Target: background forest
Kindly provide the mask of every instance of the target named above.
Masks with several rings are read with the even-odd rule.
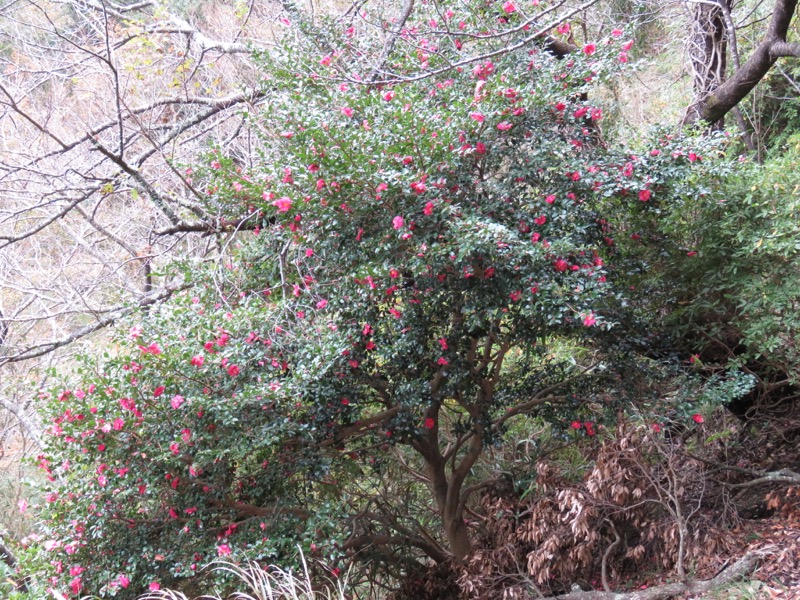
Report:
[[[0,11],[0,596],[11,599],[227,597],[239,590],[258,598],[284,597],[271,587],[295,587],[296,597],[427,599],[794,598],[800,591],[800,347],[800,114],[796,0],[429,0],[334,2],[250,1],[5,0]]]

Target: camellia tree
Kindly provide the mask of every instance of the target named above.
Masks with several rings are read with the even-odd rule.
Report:
[[[463,18],[447,10],[436,24],[408,24],[390,41],[413,45],[415,52],[395,54],[388,43],[370,54],[348,27],[289,40],[281,52],[264,57],[264,84],[271,101],[249,116],[267,151],[244,160],[212,149],[203,162],[186,170],[186,180],[243,232],[232,241],[225,265],[178,265],[189,289],[130,322],[104,358],[83,360],[78,379],[50,394],[50,448],[37,459],[53,484],[47,495],[48,530],[44,548],[53,587],[65,594],[97,593],[126,597],[192,576],[218,556],[270,560],[290,555],[298,542],[337,571],[350,559],[408,567],[416,561],[461,559],[471,551],[470,501],[500,474],[476,467],[487,448],[500,442],[512,420],[539,414],[566,428],[577,419],[584,435],[595,435],[595,425],[579,415],[592,390],[586,382],[596,362],[560,364],[543,349],[556,336],[581,336],[607,326],[602,307],[612,292],[603,261],[614,242],[599,209],[613,198],[642,205],[656,203],[669,189],[656,173],[669,160],[675,177],[693,165],[684,155],[616,156],[601,138],[602,111],[586,93],[624,68],[630,46],[617,30],[564,60],[535,40],[514,4],[507,2],[502,19],[519,24],[518,41],[473,34],[478,11]],[[371,70],[359,70],[361,56],[378,57]],[[468,43],[477,59],[458,62]]]

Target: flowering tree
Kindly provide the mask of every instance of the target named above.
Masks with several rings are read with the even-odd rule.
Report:
[[[612,292],[604,268],[604,249],[614,246],[600,209],[611,197],[640,204],[655,203],[666,189],[646,158],[613,155],[601,137],[602,109],[586,100],[587,90],[624,66],[630,46],[617,30],[564,61],[515,5],[502,5],[506,37],[480,34],[487,20],[482,8],[460,16],[451,10],[413,22],[405,20],[377,47],[362,45],[353,25],[321,27],[315,35],[287,36],[282,53],[263,54],[265,104],[247,117],[252,130],[260,132],[259,153],[246,162],[213,148],[202,163],[182,168],[186,180],[221,221],[248,225],[219,266],[179,265],[190,289],[138,316],[103,359],[84,359],[79,380],[52,392],[50,443],[38,461],[53,484],[47,495],[51,528],[45,545],[53,584],[70,593],[132,594],[190,574],[218,554],[270,559],[292,549],[297,540],[335,566],[342,559],[390,558],[405,565],[424,556],[435,561],[464,558],[473,547],[467,514],[476,493],[497,479],[495,470],[474,470],[487,448],[500,441],[513,419],[573,415],[559,425],[567,429],[591,391],[584,384],[596,363],[559,364],[543,350],[553,336],[578,336],[606,326],[602,307]],[[459,59],[466,45],[475,50],[469,59]],[[396,43],[415,51],[394,53]],[[581,431],[595,435],[590,422]]]

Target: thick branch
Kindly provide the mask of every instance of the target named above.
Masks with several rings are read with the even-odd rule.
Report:
[[[732,77],[726,81],[710,95],[700,109],[698,116],[710,124],[720,120],[734,107],[745,98],[761,79],[766,75],[780,56],[800,56],[800,44],[786,42],[786,37],[789,26],[794,16],[798,0],[777,0],[768,31],[765,37],[742,67],[736,70]],[[689,122],[697,117],[689,115]]]

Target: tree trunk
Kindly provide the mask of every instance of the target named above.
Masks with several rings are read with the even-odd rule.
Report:
[[[458,560],[464,559],[471,551],[472,547],[467,526],[464,521],[463,514],[449,515],[443,517],[445,533],[453,556]]]
[[[723,10],[721,6],[708,3],[693,4],[692,19],[692,28],[689,51],[694,80],[694,101],[687,111],[684,122],[689,123],[697,121],[702,115],[702,111],[708,99],[725,79],[727,64],[727,37]],[[711,125],[716,129],[723,128],[723,120],[721,118]],[[720,0],[729,11],[730,0]]]

